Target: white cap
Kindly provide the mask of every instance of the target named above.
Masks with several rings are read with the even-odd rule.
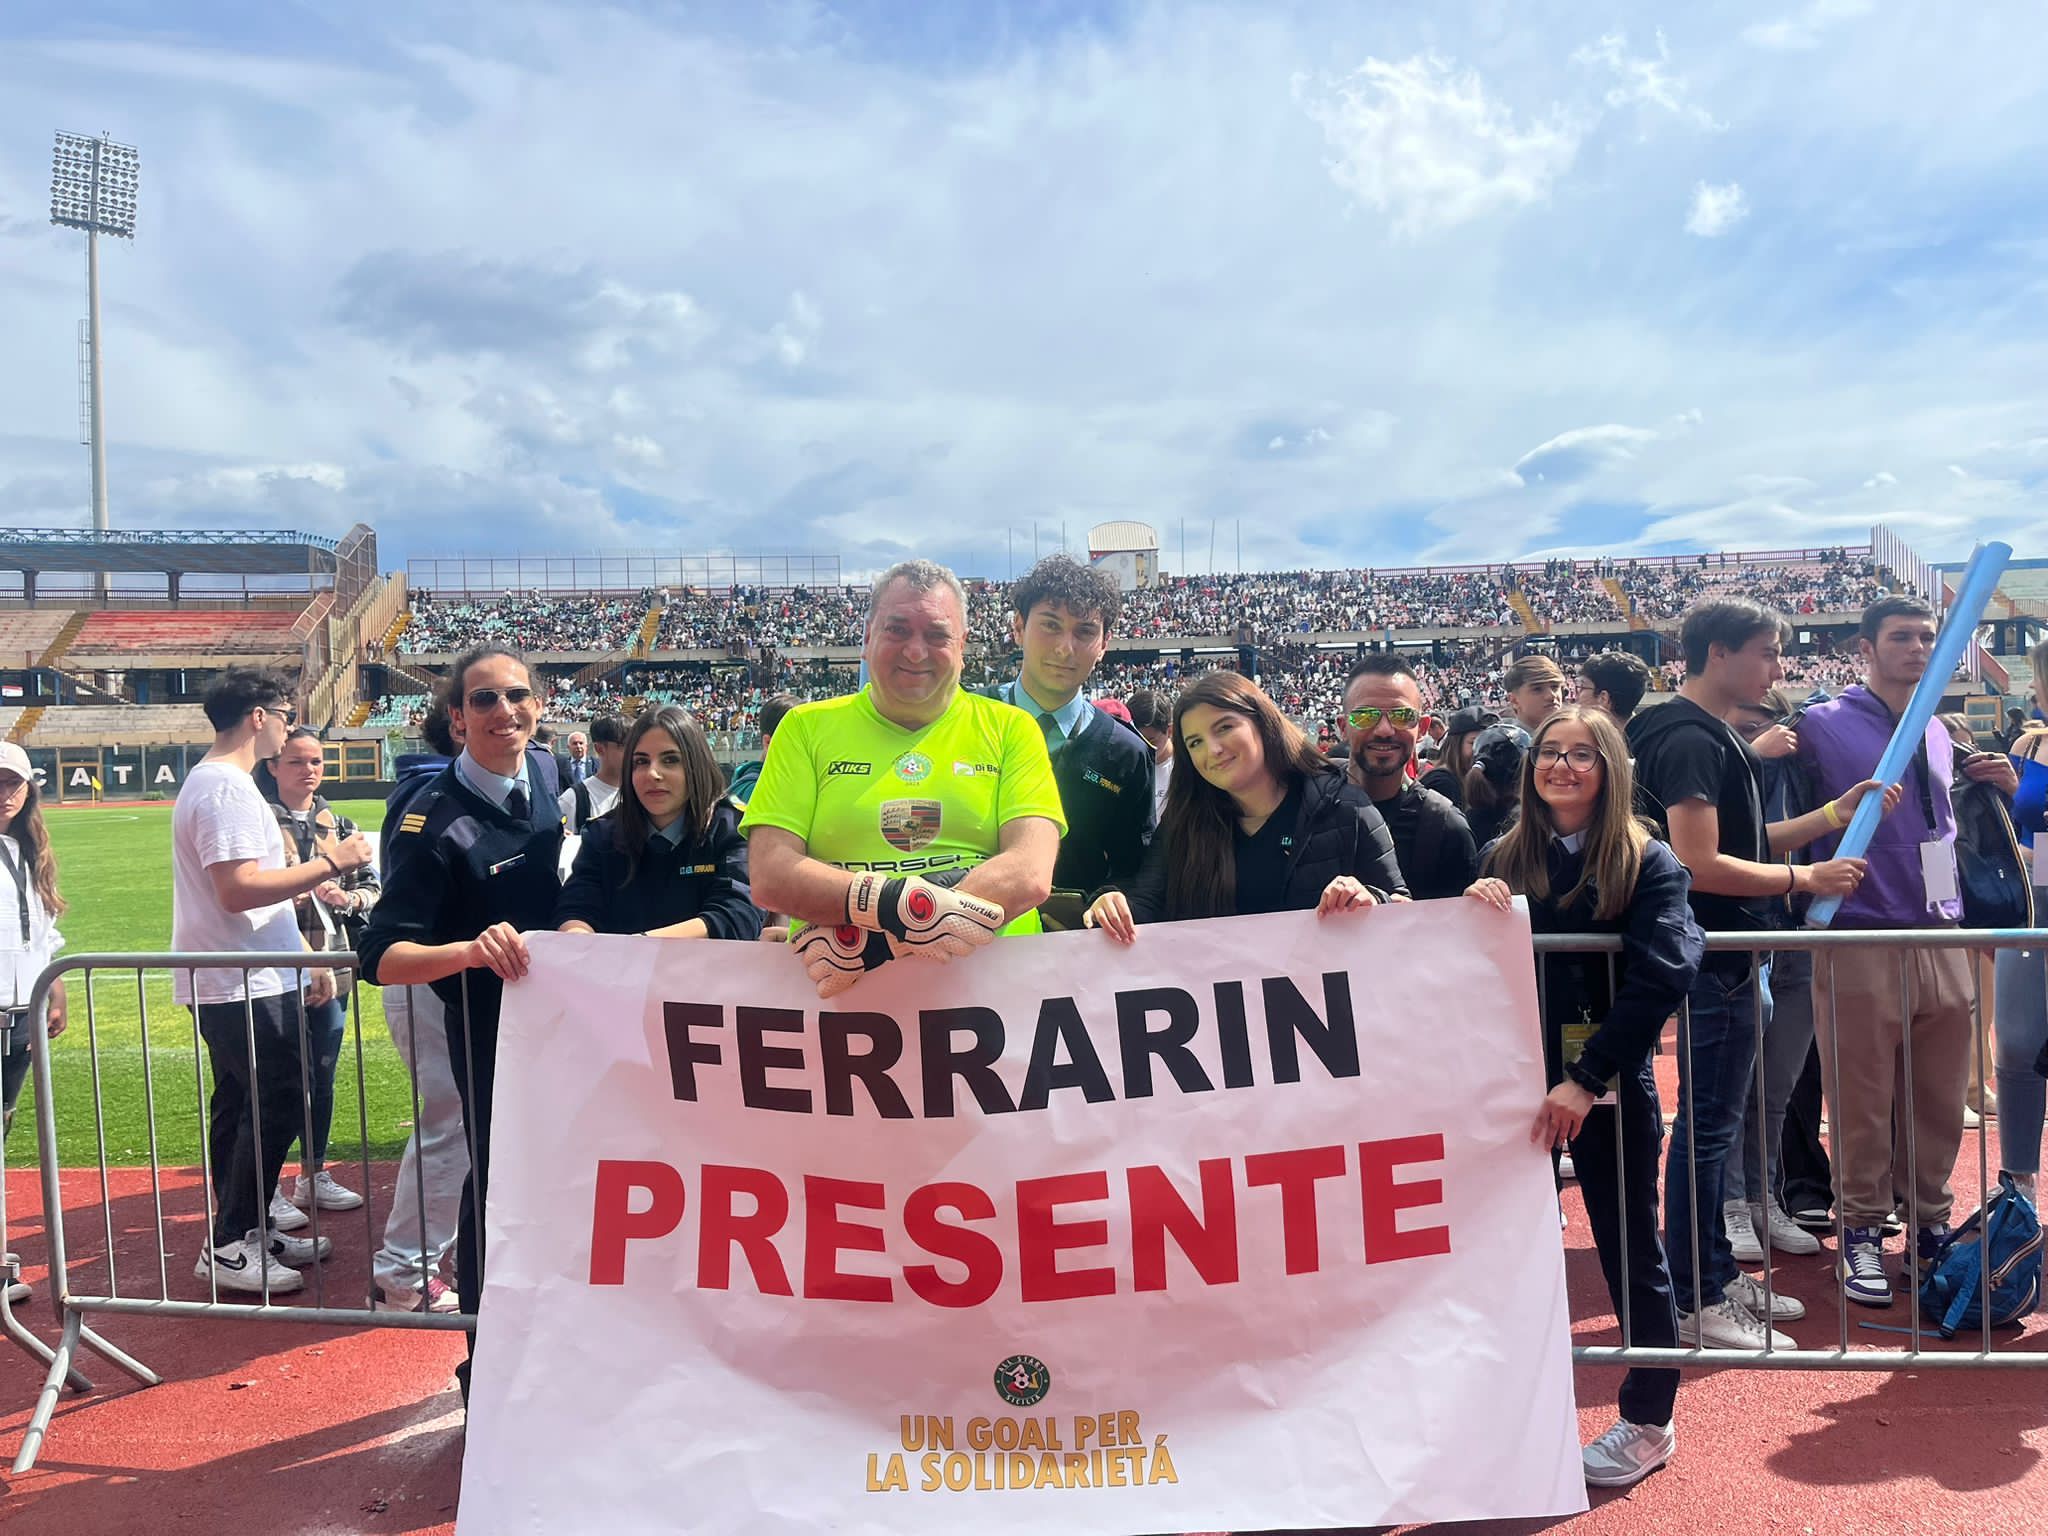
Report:
[[[14,773],[26,780],[32,781],[34,777],[26,751],[17,743],[0,741],[0,770]]]

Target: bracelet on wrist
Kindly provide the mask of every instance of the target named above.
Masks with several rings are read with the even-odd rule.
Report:
[[[1843,829],[1846,823],[1839,810],[1838,801],[1830,800],[1823,807],[1823,816],[1829,826],[1837,830]]]
[[[1788,886],[1786,894],[1789,896],[1795,894],[1797,890],[1797,865],[1788,865]]]

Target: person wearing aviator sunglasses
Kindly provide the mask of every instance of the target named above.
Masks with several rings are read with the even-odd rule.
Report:
[[[1477,877],[1477,848],[1468,821],[1454,803],[1410,777],[1419,737],[1427,723],[1419,682],[1410,664],[1396,652],[1377,652],[1360,659],[1347,681],[1343,697],[1344,738],[1349,752],[1348,777],[1368,795],[1392,835],[1398,862],[1414,899],[1423,900],[1457,896]]]
[[[449,673],[450,726],[463,743],[462,752],[410,802],[390,840],[384,893],[358,946],[365,977],[382,985],[430,985],[442,1005],[449,1055],[473,1152],[470,1177],[464,1188],[457,1233],[458,1286],[463,1311],[474,1311],[481,1294],[485,1261],[482,1239],[487,1190],[497,1031],[503,986],[526,975],[530,956],[522,932],[553,928],[562,830],[559,776],[552,756],[530,749],[542,702],[524,658],[501,646],[484,644],[459,657]],[[467,1397],[467,1363],[458,1372]]]

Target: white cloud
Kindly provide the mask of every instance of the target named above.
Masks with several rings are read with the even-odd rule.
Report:
[[[1704,238],[1717,238],[1747,217],[1750,211],[1744,191],[1739,183],[1713,185],[1702,181],[1695,185],[1693,202],[1685,224],[1687,233]]]
[[[1513,466],[1513,474],[1521,484],[1576,481],[1633,458],[1639,449],[1657,440],[1659,434],[1653,430],[1618,424],[1606,424],[1564,431],[1524,454]]]
[[[1670,50],[1661,28],[1655,34],[1655,55],[1631,54],[1626,33],[1609,33],[1573,53],[1573,63],[1590,67],[1606,67],[1617,79],[1603,95],[1608,108],[1621,109],[1633,106],[1651,108],[1675,115],[1709,130],[1720,126],[1710,112],[1690,99],[1687,79],[1670,71]]]
[[[1751,25],[1742,34],[1743,41],[1759,48],[1781,51],[1809,50],[1818,47],[1824,33],[1843,22],[1863,16],[1874,8],[1874,0],[1808,0],[1807,4],[1788,15]]]
[[[1498,210],[1522,207],[1548,197],[1552,183],[1570,167],[1580,144],[1581,130],[1560,107],[1520,125],[1508,105],[1490,96],[1476,70],[1457,71],[1451,62],[1431,52],[1393,63],[1373,58],[1305,104],[1334,154],[1328,168],[1333,179],[1362,205],[1391,216],[1396,234],[1421,235],[1451,228]]]
[[[1898,484],[1897,477],[1888,471],[1881,470],[1863,482],[1863,488],[1867,490],[1888,487]]]

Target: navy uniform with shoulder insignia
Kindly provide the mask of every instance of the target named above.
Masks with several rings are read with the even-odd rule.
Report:
[[[499,922],[523,931],[551,929],[559,891],[558,862],[563,831],[555,766],[549,755],[528,750],[520,782],[500,780],[465,755],[454,760],[411,799],[388,831],[389,857],[383,893],[358,947],[366,980],[377,981],[383,956],[397,943],[433,946],[468,943]],[[498,1025],[503,984],[493,970],[473,967],[428,983],[443,1004],[450,1061],[472,1146],[472,1179],[465,1184],[457,1239],[463,1310],[473,1312],[480,1294],[482,1271],[481,1213],[485,1206]]]

